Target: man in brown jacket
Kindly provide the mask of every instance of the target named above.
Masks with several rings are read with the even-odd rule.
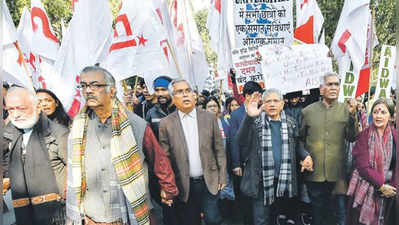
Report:
[[[178,110],[161,120],[159,131],[159,139],[161,145],[169,157],[176,176],[176,183],[179,189],[180,193],[177,201],[174,201],[174,206],[181,225],[201,225],[200,212],[204,212],[206,225],[220,224],[222,220],[217,205],[217,195],[219,190],[223,189],[226,183],[226,158],[222,143],[222,140],[218,126],[216,115],[195,108],[196,101],[194,93],[188,81],[182,79],[178,79],[171,82],[169,86],[169,92],[173,98],[173,102]]]

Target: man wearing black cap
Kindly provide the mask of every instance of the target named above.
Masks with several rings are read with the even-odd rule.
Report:
[[[171,113],[175,111],[175,109],[176,109],[171,100],[171,96],[169,94],[168,90],[168,86],[171,81],[171,78],[166,76],[158,76],[154,81],[153,85],[155,92],[155,97],[157,98],[157,102],[147,113],[145,118],[148,122],[157,138],[158,139],[158,135],[159,123],[162,118],[165,117]]]
[[[286,113],[288,115],[295,119],[298,125],[301,121],[301,114],[303,107],[299,99],[302,93],[300,91],[296,92],[287,93],[286,96],[286,97],[288,100],[288,104],[286,104],[284,110]]]

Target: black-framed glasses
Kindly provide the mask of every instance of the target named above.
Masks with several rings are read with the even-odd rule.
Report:
[[[188,89],[182,89],[174,91],[174,95],[180,96],[187,95],[193,92],[191,88],[186,88]]]
[[[78,89],[83,90],[87,90],[87,88],[89,88],[94,91],[95,91],[103,87],[110,86],[107,84],[91,83],[88,84],[84,83],[80,83],[77,87]]]

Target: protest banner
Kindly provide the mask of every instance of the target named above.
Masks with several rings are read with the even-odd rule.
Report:
[[[375,96],[378,98],[388,98],[390,97],[390,93],[393,81],[393,76],[395,72],[395,68],[396,50],[395,46],[393,46],[383,45],[381,53],[381,55],[379,67],[377,84]]]
[[[268,0],[258,1],[260,0],[235,0],[234,5],[235,40],[236,48],[240,48],[250,46],[255,46],[275,44],[281,44],[289,46],[293,43],[293,4],[292,0],[282,0],[277,2]]]
[[[239,93],[242,93],[244,84],[249,81],[254,81],[259,83],[263,88],[265,87],[264,78],[261,70],[261,66],[259,62],[257,54],[258,50],[258,47],[245,47],[243,48],[237,48],[232,50],[232,55],[233,67],[236,72],[236,80],[237,86]]]
[[[347,69],[342,74],[340,71],[341,80],[339,96],[338,101],[340,102],[344,102],[348,99],[356,98],[355,97],[355,95],[357,86],[358,74],[355,74],[352,63],[349,58],[349,63]]]
[[[259,48],[259,52],[262,58],[261,63],[261,70],[264,74],[265,82],[268,88],[274,88],[279,89],[282,93],[286,93],[316,88],[320,87],[320,78],[326,73],[332,71],[332,63],[331,58],[328,57],[328,47],[324,45],[314,44],[307,45],[295,45],[290,47],[286,46],[263,46]]]

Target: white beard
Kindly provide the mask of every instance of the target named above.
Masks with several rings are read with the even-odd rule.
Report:
[[[12,124],[16,127],[20,129],[27,129],[31,128],[36,124],[39,119],[38,115],[36,113],[32,113],[34,114],[29,118],[28,118],[24,121],[15,121],[14,118],[10,118]]]

